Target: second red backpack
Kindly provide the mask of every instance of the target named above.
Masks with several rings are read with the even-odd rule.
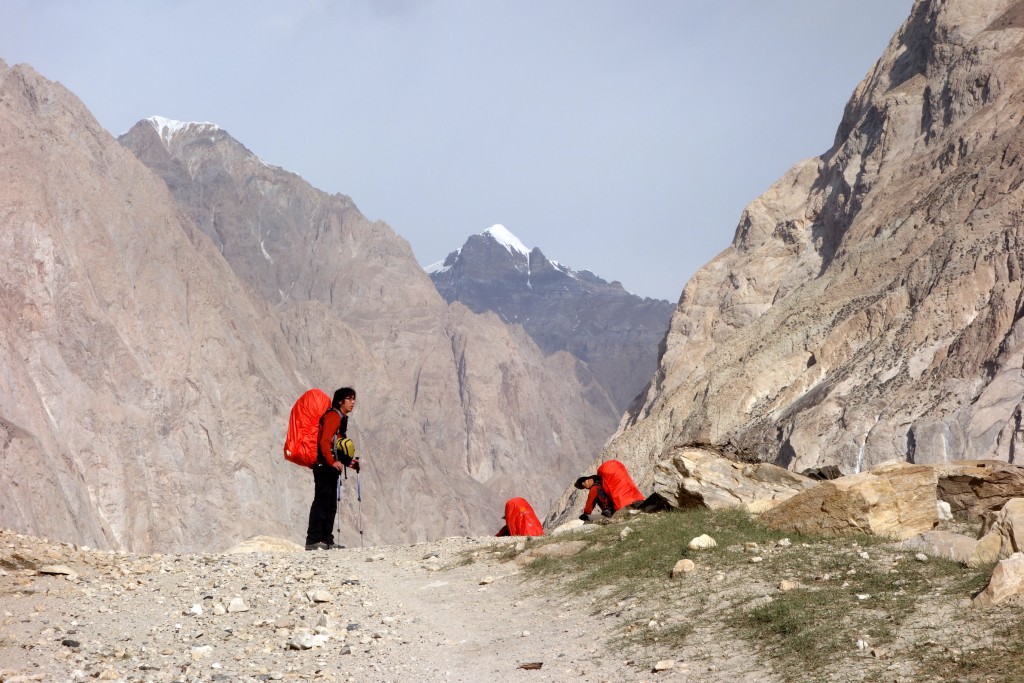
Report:
[[[319,420],[331,407],[331,399],[321,389],[315,388],[307,391],[295,402],[290,414],[287,435],[284,447],[284,459],[304,467],[311,467],[315,464],[317,456],[317,441],[319,433]]]

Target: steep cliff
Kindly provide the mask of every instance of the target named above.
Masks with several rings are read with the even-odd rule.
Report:
[[[1024,200],[1024,4],[1015,0],[921,0],[849,101],[831,150],[797,165],[743,212],[732,244],[689,281],[673,317],[658,372],[642,406],[626,417],[603,453],[627,460],[642,481],[648,481],[652,464],[681,445],[705,445],[743,459],[771,461],[796,470],[833,463],[849,474],[894,457],[922,463],[967,458],[1020,458],[1024,352],[1022,326],[1022,204]]]

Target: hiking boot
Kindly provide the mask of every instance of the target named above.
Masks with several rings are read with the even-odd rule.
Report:
[[[334,550],[345,549],[346,545],[335,544],[331,543],[333,544],[324,544],[326,550]]]
[[[328,544],[321,542],[310,544],[305,544],[305,551],[328,550]]]

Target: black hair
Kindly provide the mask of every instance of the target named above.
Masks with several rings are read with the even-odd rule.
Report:
[[[587,475],[581,477],[577,479],[574,485],[576,489],[584,489],[583,484],[586,480],[590,479],[594,480],[595,485],[596,484],[600,483],[600,478],[596,475]]]
[[[343,387],[336,390],[333,397],[332,404],[332,408],[339,408],[343,401],[351,397],[355,397],[356,393],[354,389],[350,387]]]

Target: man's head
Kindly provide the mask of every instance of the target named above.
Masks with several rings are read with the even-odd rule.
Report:
[[[332,403],[332,407],[340,411],[345,416],[354,409],[356,398],[356,394],[355,390],[349,387],[343,387],[335,391]]]
[[[596,475],[587,475],[577,479],[574,485],[576,489],[590,489],[594,484],[596,479]]]

